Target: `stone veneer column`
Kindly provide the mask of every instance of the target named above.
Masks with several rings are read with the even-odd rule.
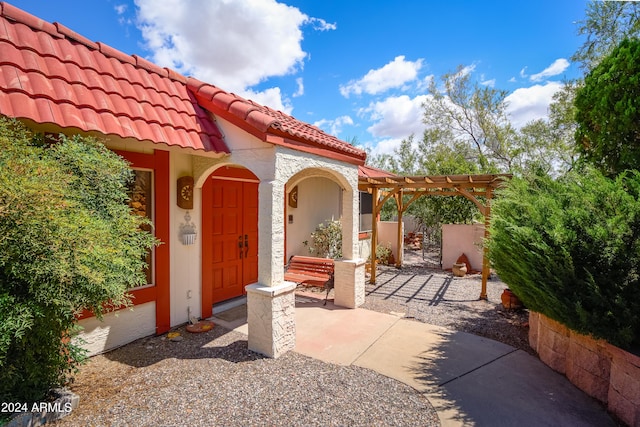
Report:
[[[354,260],[349,260],[335,261],[335,278],[334,287],[335,297],[334,304],[340,306],[350,308],[356,308],[365,302],[365,259],[356,259]]]
[[[269,357],[277,358],[295,347],[295,298],[294,291],[296,287],[295,283],[285,282],[281,285],[268,287],[257,284],[247,286],[248,328],[248,346],[250,350],[263,354]]]
[[[295,283],[283,282],[284,258],[284,185],[276,181],[261,181],[259,188],[259,212],[258,225],[259,231],[258,254],[258,282],[245,287],[247,293],[248,349],[270,357],[278,357],[295,347]]]

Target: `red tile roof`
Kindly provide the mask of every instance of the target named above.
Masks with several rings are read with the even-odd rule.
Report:
[[[363,164],[366,156],[364,152],[312,126],[283,113],[242,98],[192,78],[187,78],[167,68],[162,68],[140,57],[127,55],[102,43],[95,43],[77,34],[58,23],[48,23],[5,2],[0,3],[0,114],[32,120],[37,123],[52,123],[64,128],[73,128],[181,147],[221,153],[230,153],[220,130],[205,109],[228,120],[265,141],[357,164]]]
[[[375,178],[396,177],[397,175],[393,173],[381,169],[366,165],[358,166],[359,178]]]
[[[228,153],[228,149],[216,124],[196,102],[186,87],[185,78],[169,70],[158,67],[139,57],[126,55],[102,43],[94,43],[59,24],[50,24],[4,2],[1,7],[0,34],[0,89],[3,94],[0,98],[0,113],[7,116],[29,119],[35,122],[56,124],[63,128],[75,128],[85,131],[96,131],[103,134],[145,140],[199,150]]]
[[[266,141],[300,150],[338,158],[345,160],[354,160],[358,164],[363,164],[366,157],[365,152],[324,132],[319,128],[298,120],[284,113],[245,99],[234,94],[228,93],[217,87],[192,78],[187,78],[187,87],[193,92],[200,105],[213,113],[225,118]],[[305,144],[301,146],[298,141]]]

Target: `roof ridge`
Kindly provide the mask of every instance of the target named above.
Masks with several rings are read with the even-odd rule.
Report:
[[[43,31],[56,38],[64,38],[83,45],[92,50],[96,50],[107,57],[116,59],[121,62],[128,63],[137,68],[144,69],[159,76],[183,83],[186,83],[186,77],[174,70],[167,67],[161,67],[135,54],[131,55],[125,53],[107,44],[100,42],[94,42],[70,29],[64,25],[57,22],[50,23],[4,1],[0,1],[0,16],[24,24],[37,31]]]

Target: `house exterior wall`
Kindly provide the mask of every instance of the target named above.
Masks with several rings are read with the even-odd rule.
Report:
[[[161,197],[168,198],[168,235],[163,248],[169,250],[167,262],[169,266],[168,275],[168,326],[173,327],[186,323],[190,316],[198,318],[202,316],[202,254],[201,250],[202,210],[202,185],[213,171],[225,165],[237,165],[247,168],[259,178],[259,262],[258,283],[247,287],[250,316],[250,349],[275,357],[293,348],[295,344],[294,284],[284,282],[285,242],[285,204],[286,190],[289,185],[301,184],[310,193],[320,192],[328,198],[322,201],[323,206],[332,200],[330,210],[343,217],[343,251],[345,260],[355,260],[343,269],[342,280],[350,282],[353,290],[344,292],[346,304],[355,306],[361,303],[354,293],[362,293],[360,282],[353,277],[364,276],[364,269],[359,261],[358,234],[359,211],[357,186],[358,178],[357,166],[319,156],[265,143],[219,118],[218,122],[232,154],[224,156],[146,142],[109,137],[101,138],[109,148],[117,151],[150,155],[161,152],[168,156],[168,188]],[[84,318],[78,323],[86,329],[80,334],[91,354],[97,354],[146,336],[158,333],[158,303],[151,301],[106,315],[103,322],[92,317]],[[193,210],[189,211],[190,219],[198,234],[194,245],[182,245],[179,226],[185,223],[186,211],[176,206],[177,178],[192,175],[195,181]],[[271,319],[270,325],[256,325],[265,319]],[[159,196],[154,188],[154,199]]]
[[[341,209],[342,199],[341,188],[334,182],[326,178],[307,178],[298,184],[298,207],[294,208],[286,204],[286,260],[295,255],[314,255],[309,252],[309,247],[314,245],[311,235],[319,224],[332,219],[338,220],[341,216]],[[309,246],[304,245],[303,241],[309,241]],[[288,218],[292,216],[292,223]]]
[[[102,322],[94,317],[86,318],[79,321],[79,324],[83,329],[79,336],[83,340],[82,347],[88,350],[90,357],[121,346],[143,337],[152,335],[156,332],[155,312],[156,308],[155,301],[135,306],[131,309],[121,310],[104,315]]]
[[[171,207],[170,221],[171,227],[170,242],[172,250],[171,263],[171,325],[175,326],[188,322],[189,316],[199,318],[201,314],[201,259],[202,225],[201,208],[202,204],[201,189],[195,189],[194,194],[194,200],[193,209],[188,211],[177,206],[177,179],[183,176],[193,176],[192,155],[180,152],[171,152],[171,189],[170,193]],[[195,225],[196,231],[196,239],[194,244],[190,245],[183,244],[180,232],[180,226],[188,223],[185,217],[188,212],[190,219],[190,223]]]

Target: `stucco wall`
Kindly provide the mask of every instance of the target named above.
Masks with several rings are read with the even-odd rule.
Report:
[[[95,355],[103,352],[123,345],[143,337],[155,334],[156,329],[155,320],[155,302],[150,302],[145,304],[137,305],[130,309],[120,310],[116,312],[104,315],[104,321],[100,321],[93,317],[80,320],[79,325],[84,328],[78,337],[86,342],[81,345],[88,350],[90,355]]]
[[[481,224],[446,224],[442,226],[442,267],[449,270],[461,254],[466,254],[473,270],[482,271],[483,262],[482,245],[484,234],[484,226]]]
[[[396,261],[398,259],[398,250],[397,246],[398,225],[397,221],[380,221],[378,224],[378,246],[382,246],[390,248]],[[402,239],[400,251],[403,251],[404,244]],[[404,230],[401,230],[402,235]],[[404,224],[401,226],[404,227]]]
[[[183,176],[193,176],[193,170],[192,155],[179,152],[171,154],[170,160],[171,170],[171,191],[170,200],[171,212],[170,216],[171,234],[171,326],[187,323],[190,315],[197,318],[201,316],[201,247],[202,237],[201,233],[202,225],[201,210],[202,205],[201,188],[194,190],[194,204],[193,209],[189,211],[179,208],[176,203],[177,179]],[[190,223],[196,226],[196,242],[192,245],[183,245],[179,227],[187,223],[185,216],[188,211],[191,218]]]
[[[295,209],[286,204],[286,236],[287,242],[286,261],[293,255],[311,255],[302,241],[308,241],[310,246],[314,246],[311,234],[319,224],[329,220],[338,220],[341,216],[341,206],[342,200],[341,188],[334,182],[326,178],[317,177],[305,179],[298,184],[298,203]]]

